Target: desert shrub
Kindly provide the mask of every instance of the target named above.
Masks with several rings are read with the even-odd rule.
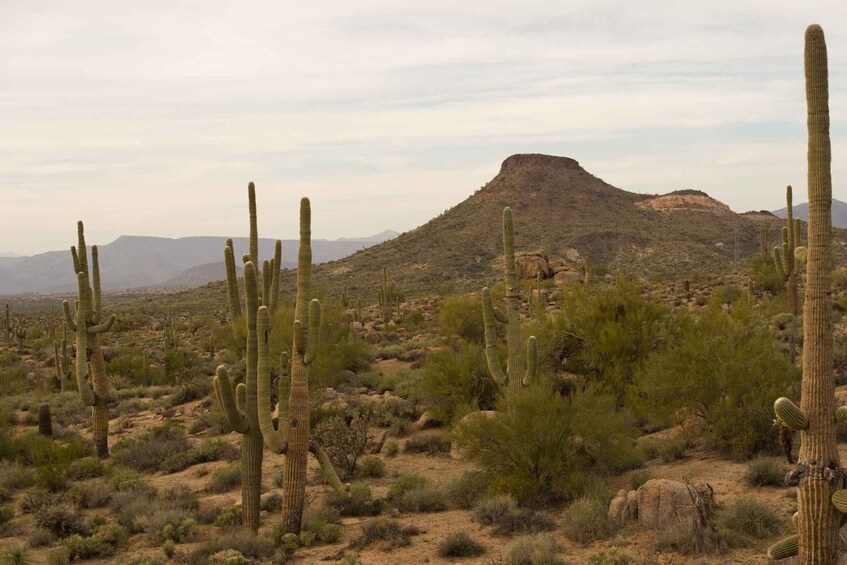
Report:
[[[196,377],[190,379],[179,386],[169,400],[170,406],[178,406],[195,400],[199,400],[206,397],[211,391],[212,385],[209,379],[201,377]],[[177,352],[182,354],[182,351]]]
[[[113,466],[108,479],[109,484],[115,491],[123,493],[131,493],[135,495],[143,494],[150,496],[155,495],[155,488],[149,485],[139,473],[126,467],[120,466]]]
[[[56,536],[61,538],[75,534],[87,534],[90,528],[80,513],[78,508],[68,501],[60,498],[55,498],[50,501],[46,501],[34,510],[33,515],[36,526],[46,529]]]
[[[345,476],[349,476],[354,473],[359,457],[369,450],[372,444],[369,434],[369,430],[371,419],[369,415],[361,413],[355,417],[349,417],[345,414],[338,414],[332,415],[317,423],[314,429],[316,440],[323,446],[324,450],[336,469]]]
[[[508,495],[497,495],[481,499],[474,509],[474,519],[481,524],[495,527],[492,532],[496,535],[509,535],[517,533],[524,534],[552,530],[555,525],[553,521],[545,515],[530,509],[519,508],[514,498]]]
[[[73,535],[63,540],[62,545],[68,549],[70,560],[113,556],[117,550],[127,542],[128,534],[122,527],[112,524],[103,524],[89,537],[83,537],[79,535]]]
[[[685,452],[690,445],[690,441],[685,434],[680,434],[673,437],[664,439],[658,442],[658,455],[663,462],[667,463],[684,458]]]
[[[313,511],[307,510],[304,514],[302,527],[303,531],[312,532],[314,540],[320,543],[335,543],[340,539],[342,532],[342,527],[339,521],[338,513],[325,508],[317,511]],[[274,544],[279,546],[279,543]]]
[[[453,532],[446,537],[438,546],[438,555],[442,557],[473,557],[481,555],[485,553],[485,549],[482,545],[470,538],[466,532]]]
[[[436,318],[441,335],[450,336],[457,336],[470,343],[478,345],[484,342],[484,324],[481,300],[477,297],[466,295],[446,297],[440,304]]]
[[[163,424],[149,430],[137,437],[116,443],[112,450],[112,455],[115,461],[134,470],[150,472],[158,470],[163,463],[177,453],[190,451],[190,446],[182,428],[168,421]]]
[[[613,548],[608,550],[604,550],[589,556],[587,561],[589,565],[635,565],[636,561],[628,554],[616,548]]]
[[[13,506],[9,504],[0,505],[0,525],[4,524],[13,518],[15,514],[15,511]]]
[[[353,541],[352,545],[360,549],[368,546],[376,542],[382,542],[381,547],[386,550],[390,550],[396,548],[410,545],[412,536],[418,534],[419,530],[412,526],[403,526],[398,521],[385,518],[373,518],[362,524],[360,536]]]
[[[157,543],[161,544],[168,540],[177,543],[183,543],[191,540],[196,530],[196,523],[192,512],[183,509],[173,508],[164,508],[160,506],[150,511],[140,519],[141,530],[150,535]]]
[[[359,474],[364,477],[381,477],[385,475],[385,462],[377,456],[368,456],[361,459],[360,463]]]
[[[102,463],[97,457],[90,456],[79,459],[73,462],[68,469],[69,477],[75,480],[84,480],[99,477],[105,474],[105,469]]]
[[[576,285],[563,288],[563,315],[546,319],[536,333],[538,339],[540,368],[552,374],[564,370],[602,382],[620,403],[623,399],[627,388],[644,362],[675,330],[675,317],[668,307],[647,298],[642,287],[636,281],[620,276],[615,285],[606,287],[593,286],[586,288]]]
[[[328,492],[324,499],[324,506],[334,510],[343,516],[374,516],[379,514],[382,509],[382,500],[378,498],[373,498],[370,488],[364,483],[355,483],[350,486],[349,492],[342,492],[332,491]]]
[[[652,478],[652,473],[647,469],[637,469],[628,474],[628,483],[631,490],[635,490]]]
[[[237,448],[223,439],[210,439],[204,441],[200,444],[188,450],[171,454],[160,463],[159,467],[163,472],[170,473],[180,471],[197,464],[220,460],[233,461],[239,457],[239,452]]]
[[[602,500],[592,497],[583,497],[570,504],[565,511],[566,524],[564,528],[565,534],[568,538],[579,543],[583,544],[607,537],[611,532],[611,525],[608,520],[606,504]]]
[[[228,527],[241,525],[243,521],[242,510],[240,505],[234,505],[223,509],[215,520],[215,525],[221,527]]]
[[[724,285],[718,288],[715,295],[718,301],[722,304],[730,305],[742,297],[744,293],[738,285],[731,284],[727,285]]]
[[[51,532],[45,528],[39,527],[35,527],[29,534],[27,538],[27,543],[32,547],[46,547],[54,544],[56,540],[56,536]]]
[[[447,506],[447,501],[444,492],[428,483],[420,487],[405,491],[391,499],[393,505],[402,512],[436,512],[446,510]]]
[[[451,449],[451,443],[447,435],[442,432],[430,432],[418,434],[406,440],[404,446],[404,452],[409,453],[423,453],[431,455],[449,453]]]
[[[389,439],[384,445],[385,454],[389,457],[393,457],[397,455],[399,451],[399,442],[393,439]]]
[[[735,501],[726,511],[722,518],[725,525],[732,531],[758,539],[771,537],[781,532],[783,527],[783,522],[777,514],[767,505],[750,496],[743,496]]]
[[[762,452],[774,452],[778,447],[778,439],[772,425],[772,408],[774,400],[781,396],[791,396],[797,381],[797,370],[778,349],[770,333],[750,319],[749,310],[740,302],[730,314],[713,302],[696,316],[688,316],[681,329],[677,343],[650,356],[639,371],[630,396],[630,403],[641,417],[657,425],[668,425],[677,411],[685,407],[703,417],[707,425],[707,438],[712,446],[724,452],[739,456],[749,456]],[[739,425],[738,406],[744,406],[744,423]]]
[[[445,495],[452,505],[458,508],[465,509],[471,509],[477,503],[487,490],[488,486],[486,478],[483,473],[475,471],[469,471],[446,483],[444,489]]]
[[[276,493],[272,493],[267,496],[263,497],[260,502],[260,510],[270,512],[275,512],[279,511],[282,507],[283,502],[283,498],[280,494]]]
[[[235,488],[241,484],[241,471],[240,464],[236,463],[217,469],[212,472],[208,489],[210,492],[219,493],[227,492]]]
[[[745,478],[748,485],[753,486],[767,486],[782,487],[785,483],[785,477],[788,471],[787,467],[780,461],[773,458],[760,458],[749,462]]]
[[[445,422],[450,422],[471,411],[492,408],[496,397],[496,388],[487,366],[483,348],[477,344],[459,339],[446,348],[429,352],[414,385],[414,394],[422,399],[435,418]],[[478,308],[481,312],[481,303]]]
[[[94,479],[89,481],[74,484],[68,492],[69,497],[79,505],[84,508],[95,508],[105,506],[109,503],[112,493],[112,489],[108,482],[103,479]]]
[[[4,565],[28,565],[31,561],[29,550],[25,543],[14,547],[8,548],[3,555],[3,561]]]
[[[509,565],[563,565],[564,562],[557,556],[562,552],[562,548],[553,536],[548,534],[529,538],[518,541],[512,547],[509,554]]]
[[[785,289],[785,281],[779,274],[775,266],[771,260],[765,261],[759,256],[755,256],[752,262],[750,276],[751,281],[755,290],[759,292],[768,292],[775,296]]]
[[[455,442],[467,456],[481,465],[495,490],[512,493],[522,505],[570,498],[581,492],[588,476],[600,476],[614,474],[632,467],[640,461],[633,440],[635,431],[626,413],[617,411],[614,395],[601,393],[593,386],[581,387],[565,398],[554,392],[548,384],[535,383],[500,401],[498,414],[490,418],[480,416],[466,419],[454,432]]]
[[[206,565],[209,561],[209,557],[218,552],[229,550],[235,550],[247,558],[261,560],[269,558],[274,552],[271,542],[261,537],[247,533],[237,535],[217,537],[199,546],[188,554],[186,562],[190,565]]]

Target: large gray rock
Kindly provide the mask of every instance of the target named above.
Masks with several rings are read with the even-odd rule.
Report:
[[[665,479],[652,479],[643,484],[637,491],[637,518],[640,525],[649,529],[664,529],[682,525],[698,528],[703,527],[713,511],[714,503],[713,489],[707,484],[700,482],[687,483]]]

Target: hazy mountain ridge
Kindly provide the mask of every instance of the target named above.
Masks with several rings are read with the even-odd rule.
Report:
[[[841,201],[834,198],[832,200],[832,226],[838,228],[847,229],[847,203]],[[794,217],[808,222],[808,202],[803,203],[793,205],[793,213]],[[787,208],[782,208],[771,213],[781,218],[786,218]]]
[[[101,273],[104,290],[167,286],[196,286],[224,278],[223,249],[227,238],[211,236],[186,237],[177,239],[145,236],[122,236],[107,245],[99,246]],[[69,250],[49,252],[27,257],[0,257],[0,294],[63,292],[73,290],[76,286]],[[379,241],[382,236],[393,232],[383,232],[369,238],[346,240],[312,240],[313,260],[316,264],[339,259]],[[283,267],[292,267],[298,243],[294,240],[283,240]],[[260,258],[272,258],[275,239],[260,238]],[[238,258],[248,250],[248,238],[232,238]]]

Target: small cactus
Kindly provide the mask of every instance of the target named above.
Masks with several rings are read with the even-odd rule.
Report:
[[[52,437],[52,421],[51,412],[49,404],[45,402],[39,405],[38,416],[38,428],[39,434],[45,437]]]

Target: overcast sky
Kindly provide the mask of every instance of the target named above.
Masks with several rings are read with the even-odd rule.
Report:
[[[537,152],[575,157],[585,169],[623,190],[658,193],[684,188],[701,189],[739,211],[784,207],[784,185],[794,184],[797,203],[805,200],[805,107],[802,57],[804,28],[811,22],[823,25],[829,48],[835,198],[847,198],[847,2],[748,1],[672,2],[523,1],[399,1],[232,2],[0,0],[0,250],[29,254],[68,247],[74,240],[76,219],[84,219],[90,242],[107,243],[120,235],[247,235],[246,183],[257,182],[260,237],[296,237],[298,197],[312,197],[314,237],[364,236],[387,229],[409,230],[466,198],[498,172],[501,161],[513,153]]]

